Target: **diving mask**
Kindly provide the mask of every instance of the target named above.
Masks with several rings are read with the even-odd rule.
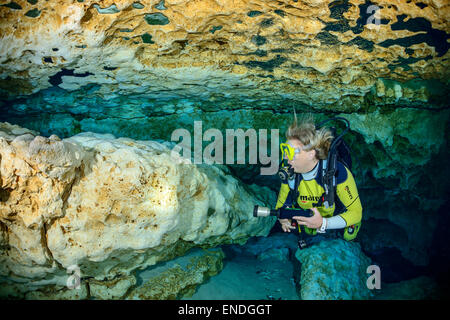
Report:
[[[281,153],[282,155],[282,159],[287,159],[291,161],[292,161],[295,155],[296,154],[300,152],[302,150],[299,148],[293,148],[290,144],[286,143],[281,143],[280,146]]]

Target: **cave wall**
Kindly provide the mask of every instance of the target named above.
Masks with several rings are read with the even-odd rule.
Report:
[[[0,36],[2,40],[0,48],[0,86],[4,95],[28,95],[53,86],[57,86],[72,91],[92,83],[100,86],[97,94],[109,99],[125,94],[134,93],[157,99],[166,99],[175,96],[193,96],[202,101],[231,100],[261,104],[282,105],[287,99],[318,108],[346,111],[357,111],[373,87],[377,86],[377,99],[384,103],[402,98],[422,106],[433,94],[435,86],[415,86],[403,85],[408,81],[434,81],[448,83],[448,27],[449,6],[446,1],[438,0],[417,1],[359,0],[334,1],[326,0],[276,1],[159,1],[111,1],[32,1],[18,0],[0,5]],[[379,79],[389,80],[392,88],[387,88]]]

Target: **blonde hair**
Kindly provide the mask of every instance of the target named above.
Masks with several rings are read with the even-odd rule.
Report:
[[[307,151],[316,150],[316,155],[315,155],[318,160],[322,160],[327,158],[329,149],[332,141],[334,137],[329,129],[325,127],[323,127],[317,130],[314,123],[314,119],[311,114],[306,115],[301,118],[299,123],[294,109],[294,121],[289,127],[286,132],[286,139],[296,139],[300,141],[304,146],[303,150]]]

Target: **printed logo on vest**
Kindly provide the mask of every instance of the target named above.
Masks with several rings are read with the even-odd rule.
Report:
[[[318,202],[320,198],[319,196],[301,196],[300,194],[299,198],[301,202],[305,203],[309,201],[313,201]]]
[[[353,197],[348,186],[346,186],[345,189],[346,190],[348,194],[350,199],[353,199]]]

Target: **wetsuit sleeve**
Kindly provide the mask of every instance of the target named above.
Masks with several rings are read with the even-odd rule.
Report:
[[[341,170],[342,172],[338,177],[336,191],[336,193],[342,203],[346,207],[346,211],[337,216],[342,217],[345,221],[347,226],[353,225],[361,221],[362,217],[362,207],[358,192],[354,178],[351,172],[347,168],[343,167],[346,170]]]
[[[281,208],[285,202],[289,193],[289,189],[290,191],[288,184],[281,184],[281,187],[279,192],[278,199],[276,205],[275,210]]]

